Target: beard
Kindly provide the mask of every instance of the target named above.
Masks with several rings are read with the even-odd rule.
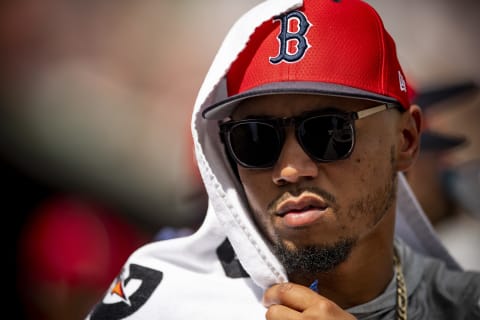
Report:
[[[288,275],[289,274],[313,274],[323,272],[327,272],[332,270],[347,259],[356,242],[356,238],[344,238],[331,245],[316,245],[306,246],[295,249],[286,248],[281,240],[277,240],[273,246],[273,251],[283,265]]]
[[[345,261],[346,261],[359,239],[360,235],[343,236],[333,243],[306,245],[295,248],[287,247],[284,243],[279,235],[277,234],[272,244],[272,249],[274,253],[283,265],[288,274],[311,274],[329,272]],[[390,208],[395,204],[397,181],[397,173],[394,169],[395,162],[394,153],[394,147],[392,146],[390,152],[390,161],[391,167],[390,175],[386,177],[384,184],[374,191],[361,197],[345,210],[341,209],[336,200],[335,196],[324,190],[316,188],[301,188],[290,191],[291,194],[298,195],[305,191],[315,193],[326,199],[330,206],[338,213],[342,211],[344,215],[348,217],[349,223],[355,224],[357,219],[361,217],[370,217],[370,221],[366,224],[370,228],[374,228],[381,220]],[[272,202],[269,207],[274,208],[276,202],[283,198],[280,197]]]

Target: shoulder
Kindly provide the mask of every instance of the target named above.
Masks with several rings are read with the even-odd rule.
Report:
[[[220,319],[230,318],[232,303],[244,304],[245,311],[239,315],[238,319],[248,317],[248,313],[254,313],[265,312],[259,307],[258,298],[259,291],[237,261],[229,242],[225,238],[212,241],[201,241],[196,236],[191,236],[182,238],[153,242],[138,249],[127,260],[118,276],[107,290],[102,300],[92,310],[87,320],[106,319],[148,319],[162,317],[173,319],[201,318]],[[223,306],[212,310],[211,301]]]
[[[160,300],[156,297],[165,285],[165,274],[175,274],[176,277],[183,278],[182,274],[186,272],[185,268],[176,267],[181,264],[182,254],[182,249],[175,255],[171,253],[172,248],[180,249],[182,246],[182,241],[174,240],[152,242],[141,247],[132,253],[106,291],[101,301],[98,302],[91,311],[87,318],[91,320],[104,319],[121,319],[141,313],[145,309],[149,310],[156,305],[162,305],[163,298]]]
[[[472,293],[480,293],[480,271],[473,271],[453,269],[448,268],[443,261],[433,258],[420,256],[423,261],[423,270],[422,281],[435,286],[431,289],[442,289],[451,294],[455,294],[460,295],[465,293],[465,290],[469,290]]]
[[[413,309],[422,310],[431,317],[438,319],[480,319],[480,272],[475,271],[455,270],[447,268],[443,261],[428,257],[419,256],[415,259],[421,259],[422,263],[417,265],[423,265],[422,270],[417,270],[421,275],[418,285],[412,293],[412,305]]]

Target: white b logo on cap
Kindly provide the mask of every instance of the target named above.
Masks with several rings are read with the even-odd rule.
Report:
[[[306,52],[310,47],[306,34],[311,25],[311,24],[303,13],[299,11],[294,11],[287,14],[275,17],[274,20],[279,20],[281,24],[281,29],[277,38],[280,46],[278,56],[276,57],[270,57],[269,61],[273,64],[277,64],[283,61],[290,63],[296,62],[302,59]],[[297,20],[298,24],[298,30],[292,32],[289,28],[291,20]],[[296,42],[296,52],[289,52],[289,42]]]

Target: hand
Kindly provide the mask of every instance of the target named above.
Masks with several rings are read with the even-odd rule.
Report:
[[[342,319],[347,320],[354,320],[354,316],[345,311],[332,301],[320,295],[307,287],[292,283],[284,283],[274,285],[265,291],[263,298],[263,305],[268,308],[266,315],[267,320],[278,320],[282,319],[286,320],[309,319],[327,320],[332,319],[338,320]]]

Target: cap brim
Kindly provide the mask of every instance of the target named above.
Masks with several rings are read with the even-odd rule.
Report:
[[[220,120],[230,116],[239,102],[250,98],[268,95],[281,94],[311,94],[352,98],[366,100],[377,101],[383,103],[399,103],[396,99],[355,88],[331,83],[311,82],[281,82],[266,84],[227,98],[217,102],[208,107],[203,111],[202,116],[206,119]]]
[[[466,94],[478,89],[478,87],[476,83],[472,81],[466,81],[468,82],[454,83],[446,86],[440,87],[434,87],[429,89],[425,89],[417,93],[414,103],[418,104],[423,110],[425,110],[449,99],[455,98],[461,95]]]
[[[430,130],[426,130],[428,131],[423,132],[421,138],[421,146],[423,150],[428,151],[444,151],[452,149],[465,143],[467,140],[465,137],[461,136],[448,135],[443,133],[437,132]]]

